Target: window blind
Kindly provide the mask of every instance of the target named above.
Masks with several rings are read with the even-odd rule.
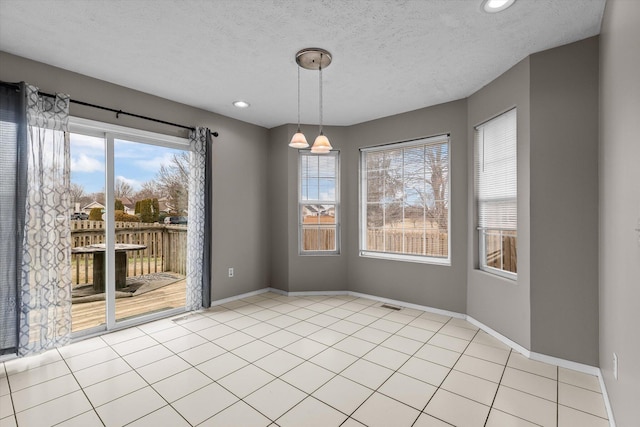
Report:
[[[515,108],[475,128],[475,186],[478,214],[478,228],[487,229],[502,231],[509,230],[517,231],[517,139],[516,110]]]

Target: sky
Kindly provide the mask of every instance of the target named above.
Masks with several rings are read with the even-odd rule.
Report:
[[[167,165],[171,162],[172,154],[181,152],[179,150],[152,145],[115,139],[114,144],[115,178],[129,183],[135,191],[139,190],[143,183],[154,179],[161,165]],[[104,191],[105,184],[105,143],[104,138],[76,134],[72,133],[70,138],[71,162],[71,182],[83,186],[87,194]]]

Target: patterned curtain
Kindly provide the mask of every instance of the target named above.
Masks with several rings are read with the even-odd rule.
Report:
[[[27,180],[21,285],[19,344],[18,354],[25,355],[64,345],[69,342],[71,327],[71,248],[69,221],[70,205],[69,195],[70,179],[70,158],[68,128],[69,95],[58,95],[54,98],[40,96],[36,87],[26,85],[27,109]]]
[[[205,307],[209,307],[211,299],[210,295],[211,283],[210,267],[211,235],[210,229],[211,219],[211,201],[210,197],[211,181],[211,162],[208,149],[211,145],[211,134],[209,129],[200,127],[190,133],[189,138],[191,147],[189,185],[189,192],[187,244],[186,310],[195,310]]]

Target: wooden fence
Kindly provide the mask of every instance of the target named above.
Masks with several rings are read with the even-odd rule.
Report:
[[[173,225],[124,222],[115,222],[115,235],[116,243],[136,244],[145,245],[145,249],[128,253],[128,277],[158,272],[170,271],[186,276],[186,259],[187,227],[183,225]],[[104,221],[75,220],[71,222],[71,238],[72,248],[104,243],[105,239]],[[93,254],[72,254],[72,280],[73,284],[86,283],[92,283],[92,272]]]
[[[368,229],[367,234],[367,249],[371,251],[403,253],[439,257],[448,257],[448,234],[431,231],[424,233],[420,230],[384,229]],[[330,251],[335,250],[335,227],[311,227],[303,228],[302,243],[303,250],[325,250]]]
[[[367,250],[373,251],[403,253],[437,257],[448,257],[448,234],[430,230],[425,233],[421,230],[383,229],[367,229]]]
[[[517,249],[516,251],[517,237],[514,232],[495,230],[485,230],[485,242],[486,248],[487,266],[510,272],[517,273]]]
[[[302,244],[303,250],[308,251],[336,251],[336,246],[335,227],[303,227]]]

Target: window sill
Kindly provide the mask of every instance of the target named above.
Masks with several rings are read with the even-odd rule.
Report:
[[[451,262],[450,258],[440,258],[430,257],[416,256],[401,254],[394,254],[377,252],[365,251],[360,251],[359,257],[392,260],[397,261],[417,263],[444,266],[450,266]]]
[[[342,254],[339,252],[301,252],[297,255],[306,257],[309,256],[339,256]]]
[[[512,273],[490,267],[482,266],[476,270],[492,276],[496,276],[500,278],[508,280],[512,282],[517,282],[517,273]]]

